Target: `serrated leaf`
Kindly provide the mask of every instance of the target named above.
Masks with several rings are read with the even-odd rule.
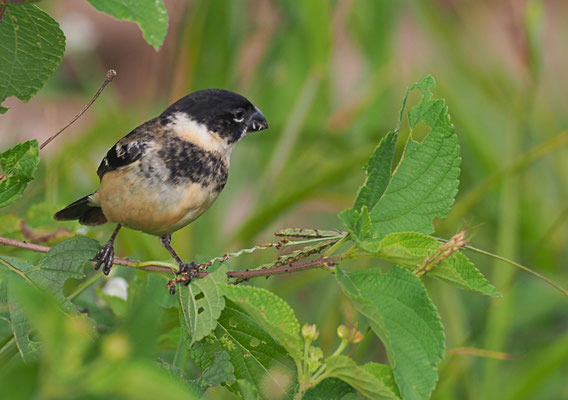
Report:
[[[34,173],[39,163],[39,148],[37,140],[34,139],[17,145],[12,148],[0,153],[0,165],[3,176],[0,180],[0,208],[12,203],[21,197],[25,188],[27,187],[28,183],[34,179]]]
[[[316,386],[307,391],[302,398],[302,400],[320,400],[324,399],[333,400],[363,400],[367,398],[360,393],[354,388],[342,380],[335,378],[327,378],[323,380]]]
[[[286,349],[295,360],[300,361],[302,357],[303,343],[299,335],[300,326],[292,308],[282,299],[271,292],[265,289],[248,286],[222,285],[221,288],[223,295],[235,302],[244,310],[268,333],[279,343]]]
[[[65,309],[68,313],[76,313],[76,309],[73,306],[63,295],[63,285],[68,278],[83,278],[83,264],[95,256],[100,247],[99,243],[93,239],[85,237],[75,237],[60,243],[52,248],[40,262],[37,266],[32,265],[25,261],[17,258],[0,255],[0,264],[19,275],[29,284],[35,287],[44,289],[53,295],[57,300]]]
[[[424,96],[421,102],[408,112],[411,129],[424,120],[430,128],[430,132],[423,142],[419,143],[410,138],[407,144],[403,156],[391,177],[391,165],[397,138],[398,128],[385,136],[371,157],[366,167],[367,177],[358,194],[353,208],[344,211],[338,216],[356,241],[379,239],[392,232],[413,231],[429,234],[433,232],[432,220],[436,217],[446,217],[454,200],[458,186],[459,166],[461,161],[459,147],[454,127],[450,122],[448,112],[443,100],[433,100],[430,89],[435,83],[433,77],[427,76],[410,87],[409,91],[418,88]],[[408,91],[403,102],[401,113],[402,119]]]
[[[443,327],[436,309],[431,301],[423,284],[415,275],[401,267],[396,267],[387,274],[381,274],[378,269],[369,269],[348,274],[344,273],[340,268],[336,268],[336,276],[344,292],[353,302],[358,311],[366,316],[373,330],[383,342],[391,365],[393,369],[396,382],[404,399],[425,399],[429,397],[438,379],[437,369],[444,355],[445,343]]]
[[[168,23],[168,16],[162,0],[88,0],[95,9],[108,14],[119,20],[123,20],[135,22],[139,27],[143,34],[143,36],[147,43],[154,47],[157,52],[161,46],[167,33]]]
[[[360,189],[353,207],[356,210],[361,210],[362,206],[366,205],[369,210],[372,210],[383,194],[390,180],[391,175],[392,163],[398,135],[398,131],[391,131],[382,139],[365,167],[367,176],[364,184]]]
[[[410,138],[405,149],[403,156],[383,195],[370,212],[374,235],[379,239],[392,232],[412,231],[428,234],[433,232],[432,220],[436,217],[445,217],[449,211],[458,190],[461,157],[455,129],[451,122],[444,100],[433,99],[430,90],[436,83],[431,76],[427,76],[410,87],[419,89],[424,96],[421,102],[408,113],[411,128],[415,128],[422,120],[431,128],[428,135],[421,144]]]
[[[180,305],[180,315],[184,336],[189,346],[202,339],[213,331],[217,325],[217,321],[225,305],[225,300],[217,284],[226,283],[227,279],[226,273],[228,269],[223,264],[220,268],[201,279],[194,279],[190,285],[176,284],[176,291]]]
[[[361,247],[381,258],[392,261],[410,269],[413,269],[438,250],[442,246],[435,238],[414,232],[405,232],[401,233],[393,233],[386,236],[380,242],[362,243]],[[454,253],[428,272],[428,276],[432,276],[463,289],[472,290],[493,297],[502,297],[499,292],[468,259],[464,254],[458,251]]]
[[[213,356],[223,349],[229,354],[237,381],[243,379],[251,381],[262,399],[283,398],[292,398],[295,387],[296,377],[296,369],[295,364],[284,348],[280,345],[268,334],[238,305],[227,299],[226,304],[218,320],[218,325],[213,334],[194,344],[191,349],[192,357],[201,368],[207,368],[213,361]],[[233,390],[239,390],[238,386],[232,385]],[[275,393],[282,396],[274,396]]]
[[[57,22],[35,5],[25,4],[23,5],[7,5],[0,24],[0,114],[6,113],[7,109],[1,105],[7,97],[14,96],[25,102],[35,95],[53,73],[61,62],[65,48],[65,38]]]
[[[355,388],[367,397],[371,399],[399,399],[398,390],[392,379],[392,369],[386,365],[384,369],[375,369],[372,374],[359,366],[348,356],[332,356],[325,360],[326,369],[325,376],[338,378]]]

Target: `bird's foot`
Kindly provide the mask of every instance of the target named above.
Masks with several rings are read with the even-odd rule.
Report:
[[[170,294],[175,295],[175,285],[178,283],[182,283],[186,286],[190,284],[197,274],[198,270],[198,265],[194,262],[187,264],[182,262],[179,267],[179,271],[176,273],[176,277],[168,282],[167,287],[169,290]]]
[[[114,259],[114,248],[113,243],[109,242],[102,246],[98,253],[94,258],[97,262],[94,267],[95,270],[98,270],[102,264],[103,268],[103,272],[105,275],[109,275]]]

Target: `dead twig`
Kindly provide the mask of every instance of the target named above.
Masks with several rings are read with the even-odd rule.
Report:
[[[107,71],[106,77],[104,81],[101,85],[98,90],[86,106],[77,114],[64,126],[52,136],[45,141],[40,145],[40,151],[45,147],[66,129],[71,125],[78,119],[87,111],[100,95],[105,88],[114,78],[117,74],[113,68]]]

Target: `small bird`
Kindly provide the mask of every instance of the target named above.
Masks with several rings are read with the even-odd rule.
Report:
[[[97,270],[103,265],[103,272],[108,276],[114,260],[114,241],[122,226],[161,237],[161,242],[178,264],[180,273],[187,273],[189,283],[197,274],[197,265],[193,262],[186,265],[171,246],[171,234],[191,223],[210,207],[226,184],[231,154],[235,144],[249,132],[267,129],[268,125],[263,113],[243,96],[226,90],[216,89],[206,89],[189,94],[172,104],[159,116],[139,126],[121,139],[109,150],[98,167],[97,173],[101,184],[97,191],[74,202],[55,214],[55,220],[78,220],[81,224],[93,226],[110,222],[117,223],[116,228],[108,241],[95,256]]]

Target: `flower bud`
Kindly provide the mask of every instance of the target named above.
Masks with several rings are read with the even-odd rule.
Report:
[[[317,339],[319,335],[319,332],[315,324],[313,325],[305,324],[302,328],[302,335],[306,340],[313,341]]]
[[[363,338],[362,334],[359,330],[352,326],[348,327],[345,325],[340,325],[337,329],[337,334],[339,338],[347,342],[356,344],[360,342]]]

